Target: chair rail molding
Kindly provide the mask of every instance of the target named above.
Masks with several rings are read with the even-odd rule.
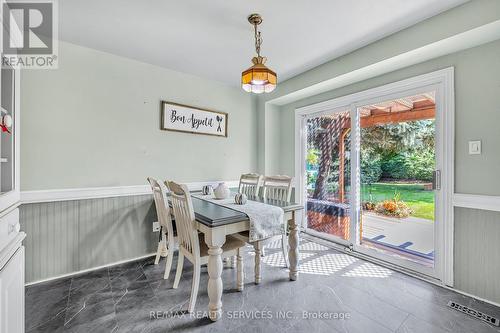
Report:
[[[150,185],[146,184],[142,185],[123,186],[107,187],[80,188],[66,189],[53,189],[45,190],[21,191],[21,204],[52,202],[91,199],[130,196],[152,194]],[[184,183],[188,186],[190,191],[195,191],[200,190],[204,185],[211,184],[216,184],[221,182],[225,182],[230,187],[238,187],[239,181],[235,180],[229,181],[215,181],[193,182]]]
[[[481,195],[475,194],[455,193],[453,197],[453,206],[456,207],[475,209],[493,211],[500,212],[500,196]]]

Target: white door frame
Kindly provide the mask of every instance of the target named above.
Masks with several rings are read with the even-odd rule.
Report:
[[[403,80],[360,92],[300,108],[295,109],[295,173],[297,192],[303,194],[297,196],[300,203],[305,205],[304,199],[306,191],[305,184],[305,159],[306,153],[305,120],[309,117],[323,113],[329,113],[339,109],[350,110],[352,123],[352,137],[359,137],[359,131],[357,107],[378,100],[386,100],[392,96],[400,96],[431,87],[436,90],[436,154],[439,158],[436,162],[436,169],[441,171],[441,190],[436,192],[436,203],[441,207],[436,207],[436,221],[440,221],[435,232],[436,245],[435,254],[435,271],[425,273],[449,286],[453,286],[453,208],[452,201],[454,190],[454,67],[444,69]],[[351,223],[351,237],[357,237],[358,220],[360,212],[359,205],[360,199],[357,186],[358,176],[356,171],[359,167],[359,156],[353,154],[351,161],[351,206],[351,220],[357,223]],[[353,246],[355,250],[363,251],[353,241]]]

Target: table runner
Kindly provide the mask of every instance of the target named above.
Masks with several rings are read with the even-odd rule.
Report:
[[[277,235],[281,235],[285,232],[284,219],[284,212],[282,208],[250,200],[249,199],[245,205],[238,205],[234,203],[234,198],[235,194],[231,193],[230,197],[226,199],[216,199],[211,195],[192,194],[192,196],[206,201],[238,211],[246,214],[249,218],[250,222],[249,237],[249,241],[253,242],[266,239]]]

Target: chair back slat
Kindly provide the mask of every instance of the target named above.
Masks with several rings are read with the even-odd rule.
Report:
[[[247,174],[242,174],[240,178],[239,187],[238,192],[241,193],[245,194],[248,196],[258,196],[259,194],[260,185],[261,181],[261,175],[254,173],[251,173]]]
[[[291,197],[291,192],[292,178],[288,176],[277,175],[279,176],[268,176],[264,177],[263,194],[264,198],[283,201],[289,202]]]
[[[171,215],[170,210],[166,197],[167,188],[162,184],[155,179],[150,177],[147,178],[147,179],[151,187],[155,204],[157,215],[158,221],[167,235],[173,235],[173,231]]]
[[[172,181],[164,182],[170,191],[172,207],[172,209],[176,222],[178,232],[179,246],[195,257],[199,257],[200,254],[198,234],[196,227],[195,216],[190,193],[186,185],[182,184],[178,184]]]

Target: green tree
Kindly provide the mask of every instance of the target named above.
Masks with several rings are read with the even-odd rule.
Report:
[[[361,129],[361,145],[368,145],[375,152],[383,156],[389,156],[397,154],[403,151],[417,151],[434,149],[435,124],[435,120],[420,120],[391,124],[378,125]]]
[[[360,156],[360,164],[361,172],[360,179],[362,184],[370,185],[380,180],[382,173],[382,162],[379,154],[374,153],[367,149],[361,149]]]

